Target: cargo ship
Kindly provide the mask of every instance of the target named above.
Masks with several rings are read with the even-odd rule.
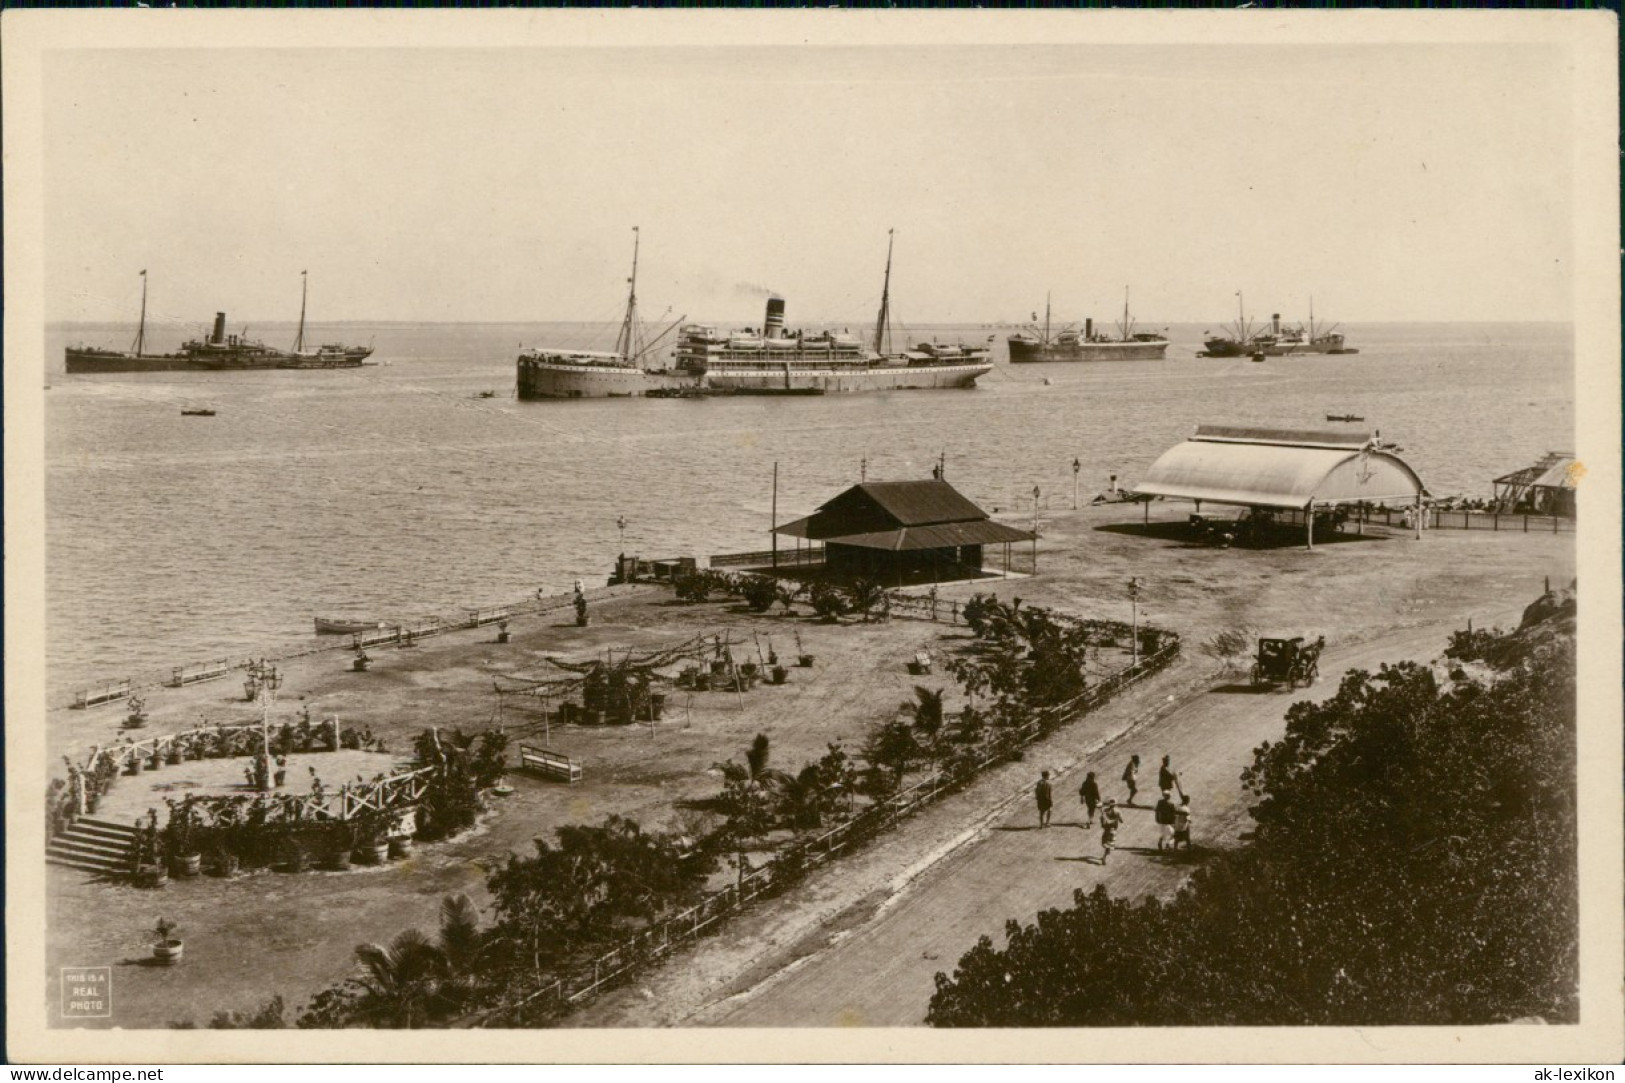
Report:
[[[285,352],[225,331],[225,313],[217,311],[211,333],[206,338],[189,340],[176,353],[149,354],[144,351],[144,329],[147,294],[147,271],[142,270],[142,309],[133,348],[127,352],[80,345],[65,349],[65,371],[70,374],[130,372],[272,369],[323,369],[359,367],[373,351],[371,347],[351,347],[340,344],[326,344],[307,350],[304,343],[307,285],[302,290],[301,316],[293,350]]]
[[[678,330],[672,368],[646,370],[641,363],[651,348],[636,344],[636,245],[627,311],[615,352],[529,350],[518,358],[518,397],[522,399],[612,397],[695,397],[713,395],[815,395],[885,390],[968,388],[993,367],[986,346],[924,342],[898,352],[890,349],[889,281],[892,255],[890,240],[880,310],[872,346],[848,332],[787,333],[784,326],[785,300],[774,294],[767,299],[762,328],[725,332],[710,324],[685,324]]]
[[[1051,334],[1050,304],[1047,296],[1043,327],[1011,335],[1007,340],[1010,362],[1015,363],[1058,362],[1099,362],[1121,360],[1163,360],[1169,343],[1164,335],[1146,332],[1135,332],[1128,305],[1128,294],[1126,288],[1123,318],[1118,327],[1119,335],[1115,338],[1096,333],[1092,318],[1085,318],[1083,329],[1067,328]]]
[[[1334,327],[1328,328],[1317,327],[1313,313],[1313,301],[1311,297],[1310,304],[1310,321],[1308,327],[1282,328],[1279,314],[1272,315],[1272,332],[1259,338],[1259,351],[1268,356],[1288,356],[1308,354],[1357,354],[1359,350],[1345,346],[1345,336]]]
[[[1283,327],[1279,313],[1272,314],[1269,328],[1254,333],[1242,310],[1238,310],[1238,320],[1233,328],[1226,328],[1227,334],[1207,339],[1204,343],[1205,351],[1197,356],[1220,358],[1249,356],[1254,358],[1314,354],[1357,354],[1359,350],[1346,346],[1344,335],[1334,328],[1322,329],[1316,326],[1313,314],[1313,302],[1310,298],[1310,327]]]

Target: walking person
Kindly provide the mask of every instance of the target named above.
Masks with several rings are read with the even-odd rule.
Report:
[[[1079,788],[1079,798],[1085,807],[1087,815],[1086,828],[1092,827],[1101,798],[1099,786],[1094,771],[1089,771]]]
[[[1049,826],[1053,801],[1052,785],[1049,780],[1049,770],[1044,770],[1035,788],[1035,793],[1040,829]]]
[[[1107,799],[1101,814],[1101,840],[1102,848],[1101,865],[1105,864],[1114,846],[1117,831],[1122,823],[1122,817],[1117,808],[1117,802],[1113,799]]]
[[[1164,790],[1154,808],[1154,818],[1159,828],[1157,847],[1159,851],[1172,847],[1174,839],[1176,809],[1173,803],[1171,791]]]
[[[1137,790],[1137,778],[1140,767],[1140,757],[1136,754],[1131,756],[1121,776],[1128,789],[1128,796],[1125,803],[1129,806],[1134,806]]]
[[[1177,849],[1182,841],[1188,851],[1191,847],[1191,822],[1190,799],[1189,795],[1182,795],[1180,805],[1176,810],[1173,834],[1173,848]]]
[[[1171,758],[1168,754],[1163,756],[1159,770],[1159,780],[1158,787],[1160,791],[1171,793],[1177,790],[1182,794],[1177,773],[1171,767]]]

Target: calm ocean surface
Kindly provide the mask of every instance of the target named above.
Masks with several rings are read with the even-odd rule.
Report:
[[[375,342],[378,366],[343,372],[181,373],[66,377],[61,350],[75,341],[128,348],[129,326],[48,327],[45,339],[48,652],[53,703],[80,685],[215,657],[242,658],[309,635],[315,614],[404,620],[567,589],[576,578],[601,585],[618,549],[617,517],[626,517],[625,549],[651,558],[768,547],[773,462],[780,462],[779,520],[797,518],[857,479],[864,458],[872,481],[925,477],[945,451],[948,479],[982,506],[1027,523],[1036,484],[1043,509],[1071,509],[1073,457],[1081,459],[1084,499],[1115,473],[1132,484],[1161,452],[1204,422],[1326,428],[1325,413],[1354,413],[1398,445],[1435,495],[1489,496],[1492,478],[1574,444],[1573,330],[1566,324],[1351,325],[1344,328],[1356,356],[1231,360],[1194,359],[1204,327],[1175,324],[1166,362],[1007,365],[1002,328],[924,327],[945,340],[998,338],[995,368],[975,391],[903,392],[829,397],[516,402],[512,359],[521,342],[593,346],[573,326],[355,324],[315,329],[316,341]],[[293,326],[261,325],[250,336],[286,346]],[[173,349],[183,334],[149,332],[149,349]],[[181,408],[214,407],[215,418],[181,417]]]

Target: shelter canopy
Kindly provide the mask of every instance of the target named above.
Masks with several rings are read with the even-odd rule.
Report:
[[[778,526],[776,533],[830,544],[895,551],[926,550],[1032,540],[1034,534],[996,522],[944,480],[863,483],[848,489],[821,506],[815,514]]]
[[[1309,505],[1366,502],[1415,502],[1427,491],[1415,471],[1371,434],[1213,426],[1199,426],[1194,436],[1163,453],[1134,490],[1139,494],[1251,507],[1302,509]]]

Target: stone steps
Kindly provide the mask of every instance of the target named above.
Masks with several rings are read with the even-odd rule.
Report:
[[[46,856],[48,863],[111,876],[129,876],[132,870],[133,856],[138,836],[134,827],[81,816],[68,830],[48,842]]]

